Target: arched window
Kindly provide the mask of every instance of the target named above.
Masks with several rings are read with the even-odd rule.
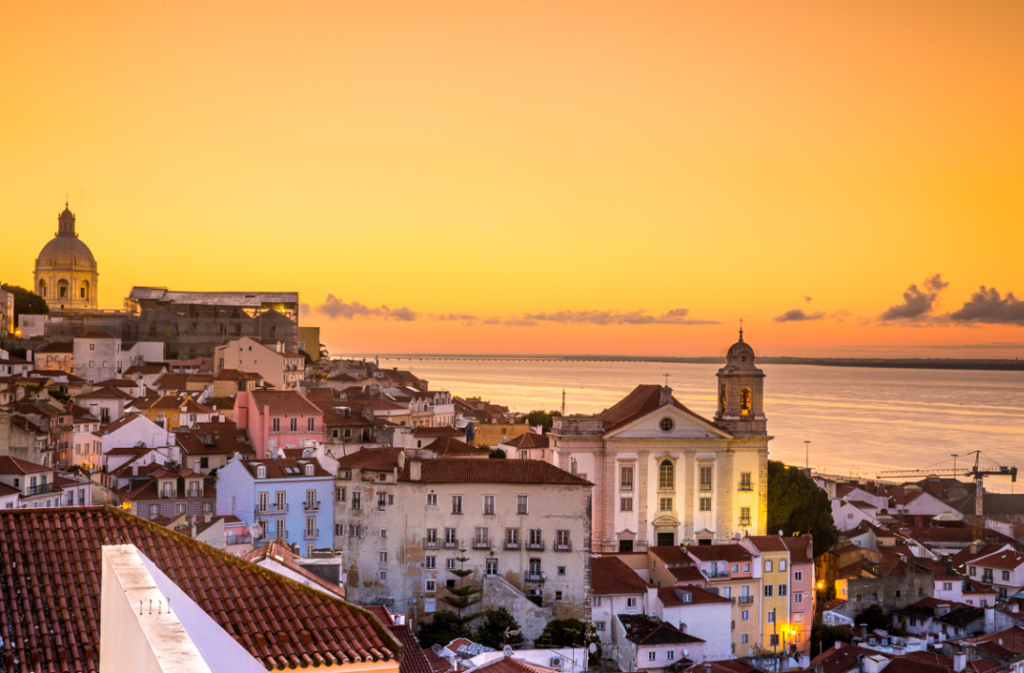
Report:
[[[44,298],[46,298],[46,292],[47,286],[46,281],[41,279],[39,282],[39,295]]]
[[[659,490],[674,490],[674,467],[671,461],[666,459],[660,464],[659,473]]]
[[[741,389],[740,402],[740,411],[741,415],[749,415],[751,412],[751,393],[750,388],[746,387]]]
[[[83,282],[80,288],[80,298],[84,300],[89,300],[89,289],[90,289],[88,280]]]
[[[69,285],[67,281],[62,279],[58,283],[58,297],[62,299],[68,297],[69,289]]]

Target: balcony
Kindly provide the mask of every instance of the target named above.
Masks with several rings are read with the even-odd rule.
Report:
[[[304,511],[309,512],[315,512],[320,510],[320,501],[306,501],[304,504]]]
[[[738,605],[749,605],[753,604],[754,600],[754,595],[741,595],[738,599]]]
[[[285,514],[289,512],[289,507],[287,503],[274,503],[273,509],[269,511],[274,514]]]
[[[720,570],[716,568],[711,568],[706,571],[707,579],[727,579],[732,576],[728,570]]]
[[[504,547],[507,550],[520,550],[520,543],[517,541],[506,541]]]
[[[458,540],[448,540],[446,539],[443,543],[443,547],[447,549],[455,549],[459,548],[460,544]]]
[[[545,543],[542,541],[538,541],[536,542],[526,542],[526,550],[537,551],[545,551]]]
[[[304,539],[310,540],[311,539],[318,539],[320,535],[319,533],[319,529],[304,529]]]
[[[572,551],[572,547],[571,542],[565,541],[567,542],[560,543],[556,542],[553,547],[554,551],[559,552],[568,552]]]
[[[439,544],[439,540],[435,538],[433,539],[428,538],[424,538],[422,547],[427,548],[438,548]]]
[[[49,493],[53,492],[55,489],[55,485],[51,483],[45,483],[37,485],[29,486],[28,485],[26,495],[35,495]]]
[[[543,583],[545,580],[544,574],[540,572],[528,572],[525,576],[525,581],[533,583]]]
[[[743,491],[748,492],[753,490],[752,483],[748,482],[740,482],[738,487],[738,491]]]
[[[487,550],[491,549],[491,542],[488,540],[474,540],[473,545],[473,549]]]
[[[739,523],[740,526],[750,526],[751,524],[751,519],[749,518],[740,518]]]

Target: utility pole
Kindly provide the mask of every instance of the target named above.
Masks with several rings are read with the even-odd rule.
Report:
[[[809,448],[810,440],[804,440],[805,446],[805,467],[809,470]]]
[[[562,392],[562,397],[561,412],[564,417],[566,413],[566,392],[564,388]]]

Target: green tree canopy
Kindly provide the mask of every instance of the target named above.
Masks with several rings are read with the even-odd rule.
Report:
[[[593,642],[596,646],[595,652],[589,654],[588,667],[595,667],[600,664],[601,654],[601,644],[598,635],[592,625],[577,619],[562,619],[549,622],[541,634],[534,642],[534,648],[588,647]]]
[[[838,540],[838,533],[833,520],[830,501],[826,492],[818,487],[808,475],[798,469],[789,467],[778,461],[768,461],[767,531],[772,535],[781,530],[784,536],[807,533],[813,534],[813,555],[817,557],[832,548]]]
[[[466,579],[472,575],[474,571],[465,569],[463,564],[470,559],[464,556],[466,549],[460,549],[460,556],[455,559],[459,564],[459,569],[451,569],[447,571],[458,578],[458,586],[445,588],[448,595],[441,596],[440,600],[453,608],[454,612],[445,615],[443,619],[449,622],[459,637],[469,635],[469,623],[478,618],[481,614],[477,612],[468,612],[469,608],[481,602],[482,587],[467,584]]]
[[[19,315],[26,314],[49,314],[49,308],[45,300],[40,296],[31,291],[21,287],[7,284],[1,284],[0,288],[14,295],[14,313],[15,325]]]
[[[873,604],[856,614],[855,621],[856,625],[866,624],[869,629],[886,629],[893,624],[879,604]]]
[[[444,610],[435,612],[431,620],[422,622],[417,634],[418,641],[422,648],[428,648],[435,644],[446,645],[463,634],[460,626],[455,623],[459,616],[451,611]]]
[[[505,644],[514,647],[524,644],[525,640],[520,631],[520,626],[511,613],[505,607],[484,611],[482,622],[475,636],[476,642],[499,651]]]
[[[553,426],[553,419],[562,416],[561,412],[556,410],[550,411],[538,410],[532,410],[525,416],[527,423],[531,426],[542,426],[544,433],[550,432]]]

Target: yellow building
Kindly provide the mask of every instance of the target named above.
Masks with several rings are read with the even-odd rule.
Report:
[[[755,573],[761,573],[761,647],[768,652],[782,652],[790,648],[791,640],[796,631],[791,623],[790,606],[790,552],[780,536],[751,536],[741,540],[741,544],[752,553]]]
[[[316,326],[298,326],[298,349],[309,355],[314,362],[320,359],[320,328]]]

